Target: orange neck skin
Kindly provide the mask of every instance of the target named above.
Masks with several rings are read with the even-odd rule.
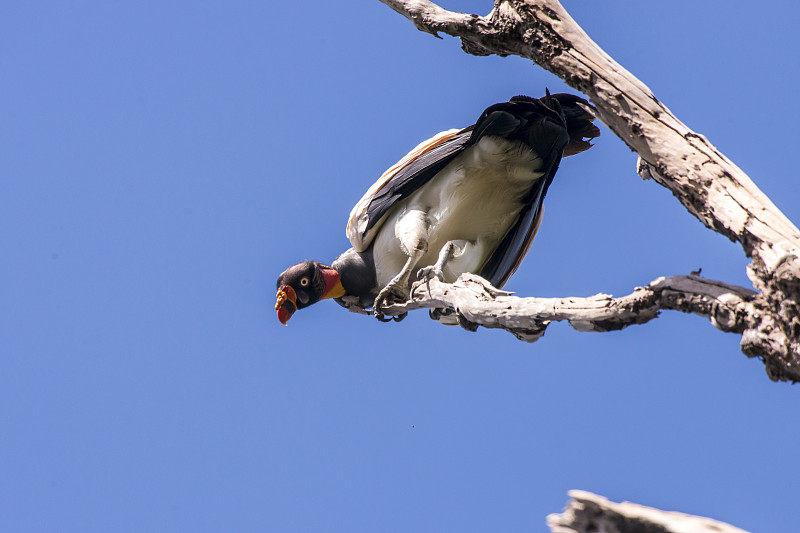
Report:
[[[324,291],[320,299],[333,298],[339,298],[345,294],[345,290],[342,285],[339,274],[335,269],[328,267],[322,267],[321,272],[325,285]]]

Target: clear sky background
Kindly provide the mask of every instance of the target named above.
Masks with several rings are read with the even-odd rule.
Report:
[[[6,2],[0,10],[0,523],[2,531],[381,531],[545,531],[545,515],[562,510],[569,489],[590,490],[611,498],[714,517],[755,532],[797,532],[799,390],[767,380],[762,364],[741,354],[738,335],[719,332],[703,319],[671,312],[648,324],[609,334],[579,333],[556,323],[538,343],[526,344],[499,330],[445,328],[418,311],[401,324],[382,324],[325,302],[297,314],[286,328],[274,316],[275,280],[283,269],[305,258],[328,262],[349,246],[343,231],[351,207],[380,174],[418,142],[441,130],[470,125],[486,106],[520,93],[536,96],[569,88],[525,59],[466,56],[455,39],[436,40],[375,0],[331,2]],[[606,51],[646,83],[677,116],[721,149],[796,223],[800,220],[800,189],[797,174],[799,9],[797,2],[683,2],[565,2],[565,7]],[[741,247],[702,227],[666,190],[635,175],[636,156],[605,128],[592,151],[564,161],[547,198],[544,222],[530,254],[506,288],[527,296],[621,295],[662,275],[686,274],[700,267],[706,277],[749,286]],[[491,2],[450,0],[444,6],[485,15]]]

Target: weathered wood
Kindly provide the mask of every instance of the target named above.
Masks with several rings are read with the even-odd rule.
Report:
[[[628,502],[614,503],[605,498],[586,491],[569,491],[570,499],[563,513],[548,515],[547,521],[552,533],[595,533],[599,532],[618,533],[747,533],[746,531],[728,524],[711,519],[677,512],[668,512]]]
[[[752,261],[748,268],[748,275],[758,293],[748,299],[743,325],[741,347],[746,356],[761,357],[771,380],[800,381],[800,232],[756,186],[746,174],[722,154],[704,137],[694,132],[675,117],[644,84],[617,63],[592,41],[556,0],[496,0],[494,9],[485,17],[447,11],[426,0],[380,0],[411,20],[418,29],[435,35],[442,32],[461,38],[464,51],[477,55],[517,55],[531,59],[589,97],[603,122],[639,156],[638,173],[669,189],[688,211],[710,229],[740,243],[744,252]],[[460,307],[461,315],[468,317],[467,308]]]
[[[622,329],[632,324],[642,324],[657,317],[661,310],[678,310],[708,318],[714,326],[723,331],[741,333],[746,330],[753,300],[756,293],[749,289],[702,278],[696,275],[661,277],[644,287],[638,287],[629,295],[617,298],[602,293],[588,297],[552,298],[518,297],[494,287],[486,280],[474,274],[463,274],[451,285],[435,279],[414,284],[410,301],[387,308],[386,313],[396,315],[423,308],[434,309],[444,323],[461,325],[467,329],[474,330],[479,326],[503,329],[528,342],[539,340],[551,322],[566,321],[576,330],[587,332],[604,332]],[[353,312],[367,312],[352,301],[348,307]],[[442,316],[441,310],[448,310],[453,312]]]

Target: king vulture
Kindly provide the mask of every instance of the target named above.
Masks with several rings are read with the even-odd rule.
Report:
[[[288,269],[279,276],[276,308],[279,320],[285,325],[295,311],[327,298],[358,297],[363,307],[372,307],[375,315],[383,320],[382,310],[393,303],[408,300],[412,282],[433,276],[450,283],[464,272],[476,273],[500,288],[508,281],[529,249],[541,221],[543,200],[563,157],[582,152],[592,146],[589,141],[599,135],[588,101],[570,94],[548,94],[540,99],[518,96],[486,108],[473,126],[445,131],[424,142],[386,171],[353,208],[346,228],[351,247],[329,265],[307,260]]]

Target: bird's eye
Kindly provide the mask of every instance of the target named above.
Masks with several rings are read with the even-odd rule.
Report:
[[[305,287],[309,285],[310,281],[308,277],[303,277],[302,279],[301,277],[300,284],[301,286]]]

